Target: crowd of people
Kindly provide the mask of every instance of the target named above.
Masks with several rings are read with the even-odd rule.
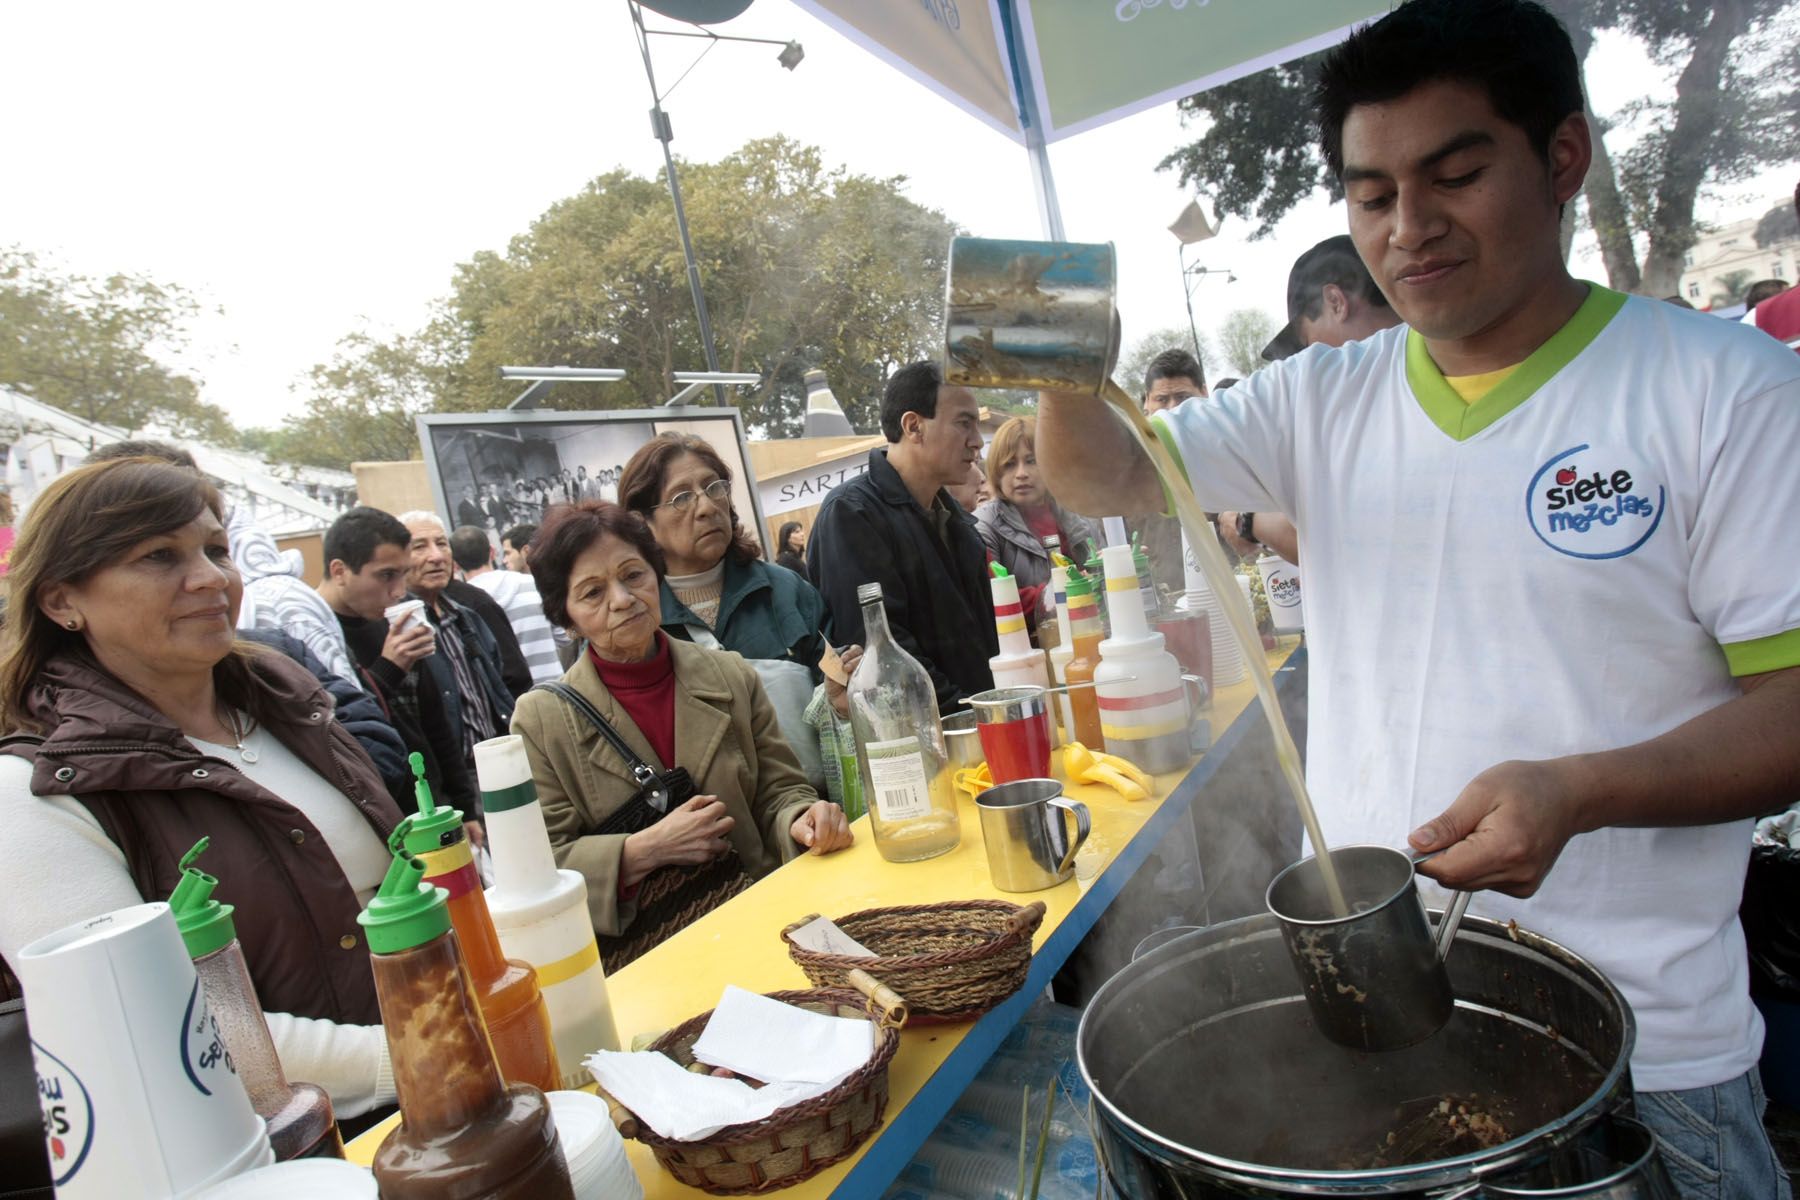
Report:
[[[1181,587],[1180,533],[1144,451],[1092,398],[1051,395],[984,441],[975,395],[919,361],[888,379],[867,471],[831,491],[809,530],[787,522],[767,555],[732,504],[730,467],[699,437],[659,434],[615,472],[487,482],[455,499],[453,527],[436,513],[350,508],[326,530],[317,585],[177,449],[145,441],[108,446],[43,490],[17,535],[0,649],[1,958],[72,920],[170,894],[185,851],[204,835],[288,1073],[323,1084],[346,1118],[393,1103],[393,1082],[357,916],[383,877],[387,836],[416,803],[408,754],[421,755],[429,787],[483,839],[474,746],[509,732],[523,737],[558,862],[583,874],[606,965],[619,967],[788,860],[850,846],[835,747],[864,636],[858,587],[880,583],[891,634],[927,671],[946,714],[993,685],[992,568],[1012,573],[1033,620],[1055,548],[1081,562],[1099,545],[1093,514],[1124,515],[1170,589]],[[1792,530],[1760,516],[1799,496],[1784,454],[1800,437],[1800,367],[1761,333],[1572,279],[1558,243],[1558,213],[1579,188],[1591,151],[1575,60],[1560,25],[1520,0],[1413,0],[1329,56],[1318,92],[1326,157],[1349,191],[1350,230],[1299,255],[1267,369],[1211,390],[1194,355],[1170,347],[1133,383],[1232,549],[1305,561],[1313,654],[1309,772],[1332,838],[1386,843],[1407,826],[1431,876],[1596,958],[1637,1007],[1639,1109],[1703,1178],[1729,1159],[1753,1195],[1786,1195],[1758,1126],[1757,1019],[1749,1004],[1735,909],[1751,817],[1799,779],[1800,605]],[[1792,294],[1758,298],[1751,323],[1781,339],[1796,334]]]

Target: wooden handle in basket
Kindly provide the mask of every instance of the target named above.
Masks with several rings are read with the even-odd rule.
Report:
[[[1028,905],[1019,908],[1007,921],[1007,933],[1012,934],[1020,934],[1040,923],[1048,909],[1043,901],[1034,901]]]
[[[809,923],[819,919],[820,914],[814,913],[789,924],[781,931],[781,936],[784,941],[788,940],[793,932]]]
[[[883,1027],[899,1028],[904,1026],[909,1016],[907,1004],[896,992],[858,967],[847,972],[847,981],[880,1010],[880,1022]]]
[[[596,1084],[596,1093],[606,1104],[613,1124],[621,1136],[627,1138],[636,1138],[640,1128],[639,1122],[633,1113],[603,1087]]]

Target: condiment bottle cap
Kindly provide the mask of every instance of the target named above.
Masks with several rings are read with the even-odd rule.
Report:
[[[417,815],[406,817],[397,833],[402,839],[406,851],[415,855],[429,853],[454,844],[465,837],[463,815],[459,809],[436,806],[427,780],[422,756],[415,752],[408,757],[415,779],[415,795],[418,807]]]
[[[235,939],[234,907],[210,898],[218,879],[191,865],[210,845],[210,838],[202,837],[179,862],[181,878],[169,899],[169,904],[190,957],[197,959],[220,949]]]
[[[426,944],[449,930],[451,925],[445,889],[423,884],[425,865],[402,847],[394,857],[375,897],[357,919],[364,928],[370,952],[380,954],[398,953]]]

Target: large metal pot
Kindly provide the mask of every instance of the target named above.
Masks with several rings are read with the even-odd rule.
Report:
[[[1457,1009],[1440,1032],[1405,1050],[1368,1054],[1333,1044],[1316,1031],[1276,918],[1263,914],[1189,934],[1152,949],[1109,980],[1090,1001],[1076,1042],[1079,1067],[1094,1096],[1098,1145],[1114,1185],[1130,1200],[1311,1196],[1440,1196],[1472,1181],[1532,1167],[1603,1114],[1630,1107],[1629,1061],[1636,1029],[1625,999],[1600,972],[1559,945],[1515,927],[1475,917],[1464,920],[1448,963]],[[1395,1165],[1385,1139],[1392,1131],[1424,1145],[1438,1097],[1453,1097],[1504,1127],[1503,1140],[1478,1148],[1466,1136],[1448,1155]]]

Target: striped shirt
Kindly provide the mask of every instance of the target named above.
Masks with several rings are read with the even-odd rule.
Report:
[[[545,615],[540,597],[532,577],[524,573],[505,570],[488,570],[476,575],[468,580],[490,594],[505,612],[519,642],[521,651],[535,684],[559,679],[563,673],[552,629]]]

